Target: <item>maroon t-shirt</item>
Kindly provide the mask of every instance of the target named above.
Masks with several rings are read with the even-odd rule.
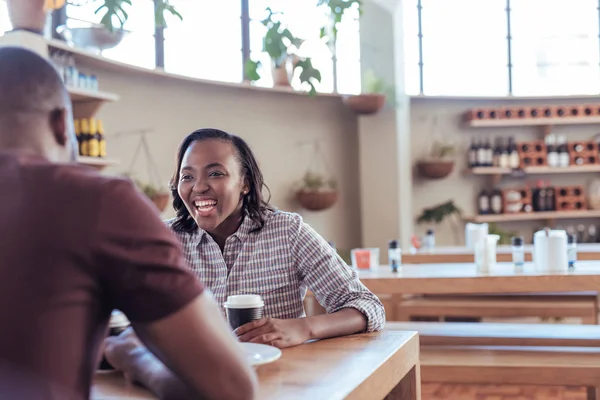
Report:
[[[178,241],[161,220],[155,207],[127,180],[103,176],[91,168],[74,164],[53,164],[35,156],[0,151],[0,393],[8,398],[47,399],[85,399],[89,397],[90,385],[97,364],[99,351],[112,309],[119,309],[133,322],[150,322],[164,317],[180,309],[199,295],[203,288],[185,266]]]

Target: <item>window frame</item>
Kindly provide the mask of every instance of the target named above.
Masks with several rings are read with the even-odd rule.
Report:
[[[241,36],[240,41],[242,53],[241,78],[242,83],[247,79],[245,68],[246,64],[251,57],[250,10],[250,0],[239,0],[241,3],[241,13],[240,17],[241,25]],[[165,28],[154,24],[155,28],[154,32],[155,56],[155,68],[165,68]],[[52,22],[53,28],[66,24],[69,18],[65,6],[60,9],[52,12]],[[337,76],[338,66],[338,60],[336,54],[332,54],[332,61],[333,92],[336,93],[338,88]],[[53,29],[53,38],[60,39],[59,35],[56,33],[56,29]],[[152,0],[156,7],[159,0]],[[362,61],[359,58],[358,62]]]

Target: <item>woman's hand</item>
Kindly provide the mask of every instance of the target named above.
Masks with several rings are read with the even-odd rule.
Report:
[[[292,347],[303,343],[310,340],[310,330],[306,318],[290,319],[263,318],[243,325],[237,328],[234,332],[238,337],[241,342],[247,342],[271,345],[280,348]]]

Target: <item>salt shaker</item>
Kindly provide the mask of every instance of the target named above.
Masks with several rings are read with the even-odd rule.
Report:
[[[397,240],[390,240],[388,246],[388,257],[392,272],[398,272],[398,269],[401,263],[401,250]]]
[[[514,265],[518,267],[522,267],[524,265],[525,259],[524,244],[524,240],[522,236],[518,236],[516,237],[512,237],[511,242],[512,240],[512,257]]]
[[[575,234],[569,234],[567,238],[567,251],[568,267],[569,269],[573,269],[575,267],[575,263],[577,259],[577,235]]]

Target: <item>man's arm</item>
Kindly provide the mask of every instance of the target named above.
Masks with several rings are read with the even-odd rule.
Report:
[[[202,294],[185,308],[168,317],[150,324],[135,324],[134,328],[139,337],[152,351],[147,350],[132,332],[126,332],[120,336],[107,338],[105,353],[109,362],[116,368],[123,371],[133,381],[140,383],[163,400],[176,399],[254,399],[256,391],[256,379],[243,356],[241,349],[223,320],[219,310],[209,294]],[[198,340],[205,345],[198,345]]]

